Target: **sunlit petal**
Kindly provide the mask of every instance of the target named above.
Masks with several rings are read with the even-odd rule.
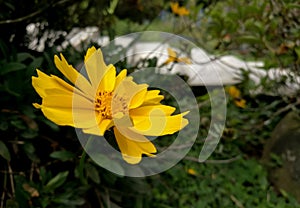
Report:
[[[114,95],[115,93],[116,97],[122,97],[128,101],[127,105],[128,107],[128,109],[136,108],[140,106],[144,101],[147,91],[147,89],[148,85],[144,84],[137,84],[133,82],[131,77],[127,77],[121,82],[115,90]]]
[[[58,56],[55,56],[54,61],[56,66],[68,80],[72,83],[79,89],[90,97],[92,97],[94,96],[96,91],[92,87],[90,83],[77,71],[73,68],[73,66],[68,64],[68,63],[62,54],[60,55],[61,59],[60,60]]]
[[[99,84],[98,89],[103,90],[101,91],[111,92],[113,91],[115,87],[116,71],[115,67],[113,65],[109,65],[107,69],[105,74],[104,74],[102,79]]]
[[[113,123],[114,122],[110,119],[105,119],[101,121],[99,125],[100,133],[100,135],[104,135],[104,132],[110,128],[112,127]]]
[[[160,101],[164,99],[164,96],[163,95],[159,95],[160,91],[158,90],[149,90],[151,91],[147,91],[147,93],[145,97],[144,101],[142,105],[144,106],[145,105],[159,105],[160,103]]]
[[[113,121],[108,119],[103,119],[105,120],[101,120],[98,125],[93,126],[89,128],[83,129],[83,132],[89,134],[98,135],[103,136],[106,130],[107,130],[113,126]]]
[[[140,139],[143,138],[141,142],[136,141],[132,138],[128,138],[121,134],[117,128],[114,128],[114,131],[117,143],[122,154],[124,160],[128,163],[132,164],[136,164],[140,162],[142,158],[143,153],[144,154],[148,156],[153,156],[153,153],[156,153],[156,149],[154,145],[146,138],[139,135]]]
[[[101,85],[101,89],[108,91],[112,91],[114,87],[115,79],[115,74],[116,74],[114,66],[110,64],[109,66],[106,65],[103,58],[103,55],[100,49],[97,50],[93,47],[88,50],[86,55],[85,58],[85,66],[89,79],[90,80],[93,87],[97,90],[99,89],[99,84]],[[114,76],[114,78],[108,81],[107,79],[109,79]]]
[[[122,81],[126,78],[127,72],[127,70],[125,69],[121,71],[116,78],[115,83],[115,88],[119,87],[118,86],[121,82]]]
[[[153,108],[152,110],[148,112],[148,114],[141,115],[137,114],[131,114],[131,117],[134,124],[135,125],[129,129],[135,130],[134,131],[144,135],[155,136],[165,135],[168,134],[172,134],[180,130],[185,127],[188,123],[188,119],[186,119],[182,117],[188,113],[186,112],[184,113],[171,116],[165,114],[167,113],[162,110],[162,109],[157,108]]]

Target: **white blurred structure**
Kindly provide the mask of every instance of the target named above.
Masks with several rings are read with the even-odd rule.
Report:
[[[167,49],[171,48],[179,54],[179,57],[188,57],[185,53],[176,48],[170,46],[168,43],[156,42],[136,41],[132,36],[125,36],[119,37],[110,42],[108,36],[100,37],[98,27],[88,27],[82,29],[78,28],[74,28],[70,33],[66,35],[66,41],[57,49],[62,49],[70,45],[79,51],[83,43],[95,42],[103,47],[113,45],[112,50],[108,51],[111,53],[118,53],[119,47],[123,48],[120,58],[127,57],[127,64],[134,66],[142,59],[157,57],[158,59],[158,66],[162,66],[158,70],[159,73],[166,74],[177,74],[184,75],[188,77],[187,83],[192,86],[229,85],[240,83],[243,79],[242,70],[249,72],[249,77],[255,84],[259,86],[262,78],[268,77],[267,78],[276,82],[281,81],[283,76],[286,77],[285,86],[279,89],[274,89],[274,93],[285,94],[291,94],[295,92],[299,89],[300,77],[295,76],[294,74],[287,69],[271,69],[267,71],[261,68],[265,65],[261,62],[249,62],[241,60],[234,56],[229,55],[217,57],[209,54],[197,46],[191,49],[189,57],[191,61],[191,64],[179,63],[171,63],[164,65],[169,56]],[[34,31],[33,25],[31,25],[27,28],[29,33]]]

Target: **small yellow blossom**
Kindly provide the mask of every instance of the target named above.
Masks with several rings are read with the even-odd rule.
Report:
[[[188,174],[195,176],[197,175],[197,173],[194,169],[190,168],[187,170]]]
[[[32,85],[42,99],[42,104],[33,103],[34,107],[41,109],[46,118],[59,125],[67,125],[82,129],[84,133],[95,135],[103,136],[106,130],[112,129],[115,135],[116,141],[121,152],[123,159],[130,164],[136,164],[141,161],[142,155],[153,156],[157,151],[155,145],[144,136],[158,136],[172,134],[182,129],[188,124],[188,120],[182,117],[189,112],[174,115],[170,115],[177,109],[173,107],[161,104],[160,102],[164,97],[161,95],[159,90],[148,90],[148,85],[144,84],[136,84],[131,76],[127,76],[126,68],[116,75],[116,68],[111,64],[107,66],[104,62],[103,56],[101,50],[91,46],[87,51],[84,61],[86,76],[82,75],[68,63],[62,54],[53,58],[56,66],[63,75],[69,80],[71,84],[56,76],[52,75],[49,76],[37,69],[37,77],[32,77]]]
[[[189,13],[189,10],[184,7],[185,6],[180,7],[178,2],[171,2],[170,4],[172,12],[173,13],[180,16],[185,16],[189,15],[190,11]]]
[[[168,50],[168,56],[169,56],[167,60],[163,63],[165,64],[174,63],[180,63],[180,62],[182,63],[191,64],[191,60],[189,58],[185,57],[183,57],[179,58],[177,52],[170,48],[166,49]]]
[[[241,98],[241,94],[240,90],[238,90],[235,86],[231,86],[227,88],[228,94],[233,98],[235,105],[241,108],[245,108],[246,106],[246,100],[245,100]]]

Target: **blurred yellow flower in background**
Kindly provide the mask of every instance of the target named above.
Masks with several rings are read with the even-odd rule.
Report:
[[[190,168],[187,170],[187,173],[190,175],[196,176],[197,174],[197,173],[194,169]]]
[[[186,16],[190,14],[189,10],[187,9],[183,6],[180,7],[178,2],[171,2],[170,4],[172,12],[173,13],[180,16]]]
[[[66,60],[63,55],[55,56],[54,61],[56,66],[63,75],[69,80],[70,84],[58,77],[53,75],[49,76],[37,69],[37,77],[32,77],[32,85],[42,99],[42,104],[33,103],[34,107],[41,109],[46,118],[59,125],[67,125],[82,129],[84,133],[95,135],[103,136],[106,131],[112,128],[119,148],[125,161],[131,164],[136,164],[140,162],[143,154],[149,156],[154,156],[153,154],[157,152],[156,147],[144,136],[158,136],[172,134],[182,129],[188,124],[188,120],[182,117],[189,112],[174,115],[170,115],[175,111],[174,107],[161,104],[160,102],[164,97],[161,95],[159,90],[148,90],[148,85],[144,84],[136,84],[131,76],[127,76],[127,69],[122,70],[117,76],[115,67],[111,64],[107,66],[104,62],[101,50],[91,46],[87,51],[84,61],[87,76],[85,77],[73,68]]]
[[[191,64],[191,60],[187,57],[183,57],[179,58],[177,52],[170,48],[166,49],[168,50],[168,58],[164,63],[164,64],[175,63],[180,63],[180,62],[182,63]]]
[[[245,108],[246,106],[246,100],[242,99],[240,90],[238,89],[234,86],[231,86],[227,88],[227,91],[230,96],[231,97],[232,97],[235,104],[237,106],[241,108]]]

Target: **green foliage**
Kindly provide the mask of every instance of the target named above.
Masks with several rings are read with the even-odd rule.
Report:
[[[194,88],[201,111],[201,126],[196,143],[186,158],[167,172],[147,178],[130,178],[117,176],[100,167],[87,157],[83,157],[82,148],[72,128],[60,127],[48,120],[31,105],[36,102],[40,104],[40,99],[31,86],[31,77],[36,75],[35,69],[39,68],[49,74],[60,75],[53,63],[53,55],[58,53],[55,47],[63,41],[63,37],[47,38],[44,53],[28,50],[29,37],[25,34],[26,26],[30,23],[35,23],[39,30],[36,38],[40,41],[45,31],[70,31],[73,27],[98,26],[102,34],[107,34],[112,38],[116,35],[145,29],[160,30],[181,34],[191,38],[196,44],[214,53],[225,54],[232,53],[250,60],[260,60],[264,62],[266,70],[272,67],[288,68],[298,74],[300,61],[299,24],[299,5],[292,0],[256,1],[243,0],[211,1],[181,1],[191,12],[190,16],[181,18],[170,13],[169,1],[89,1],[59,1],[31,0],[15,2],[11,0],[0,2],[0,108],[0,184],[2,189],[0,206],[29,208],[40,207],[187,207],[300,207],[296,200],[283,190],[277,190],[269,183],[266,170],[259,162],[265,141],[270,137],[270,133],[285,112],[298,109],[296,97],[278,97],[250,94],[258,89],[248,78],[249,74],[245,73],[245,81],[237,86],[246,102],[244,110],[234,105],[233,99],[228,96],[228,103],[226,127],[219,145],[207,162],[198,164],[197,159],[210,125],[210,110],[209,97],[204,89]],[[69,47],[64,52],[74,66],[82,61],[83,53]],[[140,61],[130,72],[139,67],[156,67],[157,57]],[[98,154],[96,158],[122,171],[122,167],[108,159],[106,155]],[[169,145],[174,137],[163,137],[157,142],[162,148]],[[264,79],[261,86],[264,90],[277,87],[279,83],[271,83]],[[272,167],[281,165],[280,157],[272,155]],[[126,59],[116,64],[118,69],[127,68]],[[162,9],[168,14],[164,17],[155,18]],[[170,99],[166,99],[167,104],[177,105]],[[195,173],[188,172],[191,168]]]
[[[206,207],[289,207],[299,207],[296,201],[288,195],[283,196],[279,198],[273,188],[269,186],[267,179],[267,174],[263,167],[255,160],[251,159],[240,158],[235,161],[229,162],[225,162],[222,164],[209,164],[209,160],[206,164],[199,164],[189,161],[182,162],[165,173],[153,178],[153,195],[151,199],[152,203],[151,207],[195,207],[199,208]],[[192,175],[188,173],[188,169],[194,169],[197,175]]]
[[[241,54],[245,56],[258,58],[266,62],[265,68],[278,67],[284,68],[288,67],[295,72],[299,72],[299,64],[297,52],[299,45],[300,25],[296,18],[299,14],[299,6],[290,0],[278,1],[251,1],[245,0],[241,1],[233,0],[218,2],[215,7],[211,7],[206,13],[207,16],[203,17],[202,21],[206,21],[209,23],[199,28],[200,34],[210,34],[201,36],[201,40],[208,44],[203,46],[216,49],[221,51],[225,51],[229,50],[233,52]]]
[[[11,157],[10,158],[10,153],[8,149],[5,144],[5,142],[4,144],[1,140],[0,142],[0,154],[5,160],[10,161]]]

